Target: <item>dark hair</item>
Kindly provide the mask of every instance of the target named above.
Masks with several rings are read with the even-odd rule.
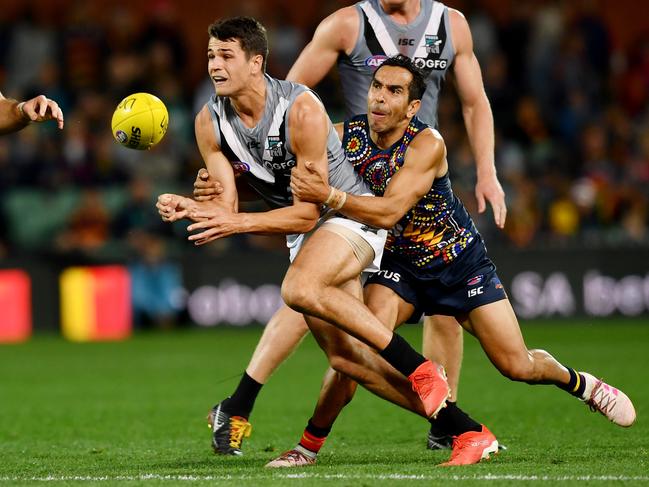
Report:
[[[408,101],[419,100],[422,98],[426,88],[425,79],[425,75],[423,71],[415,65],[413,61],[407,56],[400,54],[386,59],[376,71],[374,72],[373,79],[381,68],[387,66],[392,66],[404,68],[411,73],[412,79],[408,87],[409,93],[409,97]]]
[[[248,59],[252,56],[260,54],[263,58],[263,69],[265,72],[268,53],[268,42],[265,27],[255,19],[251,17],[235,17],[216,21],[208,27],[208,36],[224,41],[233,39],[237,39],[240,43],[242,50],[245,52]]]

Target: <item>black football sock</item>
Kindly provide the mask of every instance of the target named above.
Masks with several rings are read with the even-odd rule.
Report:
[[[407,377],[411,375],[420,365],[428,360],[411,347],[406,340],[394,332],[392,339],[385,349],[378,353],[397,370]]]
[[[570,380],[568,384],[562,384],[560,383],[556,384],[558,387],[568,392],[574,396],[580,398],[583,396],[585,389],[586,381],[583,375],[577,372],[573,369],[569,367],[566,367],[570,375]]]
[[[223,411],[231,415],[236,416],[249,417],[258,394],[263,386],[252,378],[245,372],[244,373],[233,395],[222,402],[223,406]]]
[[[457,406],[456,402],[447,401],[447,406],[440,411],[436,419],[430,419],[431,429],[432,434],[437,438],[448,436],[456,436],[469,431],[474,431],[478,432],[482,430],[482,426],[474,420]]]

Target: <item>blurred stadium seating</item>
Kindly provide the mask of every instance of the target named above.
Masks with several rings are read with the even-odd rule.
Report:
[[[66,129],[59,133],[52,124],[41,124],[0,140],[0,267],[28,266],[35,259],[53,270],[76,264],[130,263],[154,260],[185,263],[185,286],[193,280],[186,274],[235,247],[243,257],[248,252],[282,252],[282,241],[245,235],[198,251],[183,241],[184,227],[167,228],[159,224],[153,205],[157,193],[173,189],[187,194],[201,161],[193,140],[193,117],[211,91],[205,75],[206,24],[218,16],[244,13],[256,16],[268,27],[271,50],[269,74],[282,78],[322,17],[348,2],[307,0],[294,10],[291,0],[212,2],[209,8],[196,0],[157,0],[129,3],[124,1],[4,0],[0,15],[0,91],[20,100],[42,92],[59,101],[66,115]],[[636,264],[604,270],[619,280],[632,273],[639,277],[640,314],[649,312],[649,257],[649,29],[632,1],[448,0],[447,5],[461,9],[468,18],[496,124],[498,173],[507,195],[509,213],[505,231],[497,231],[489,213],[478,216],[473,192],[475,172],[458,102],[451,85],[444,90],[439,110],[440,129],[447,143],[454,188],[472,214],[491,249],[503,254],[497,262],[511,277],[509,257],[515,250],[532,262],[537,254],[555,265],[545,275],[570,267],[582,249],[596,262],[622,261],[631,248]],[[162,97],[170,112],[169,132],[161,144],[149,153],[132,152],[113,143],[109,128],[113,107],[124,95],[144,90]],[[342,103],[334,75],[317,88],[334,120],[341,119]],[[154,258],[141,243],[143,233],[160,249]],[[580,280],[589,267],[580,267],[572,280]],[[276,278],[275,269],[257,285]],[[214,270],[215,286],[225,276]]]

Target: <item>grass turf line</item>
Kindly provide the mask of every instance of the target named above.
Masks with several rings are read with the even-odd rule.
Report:
[[[214,457],[209,448],[209,433],[204,418],[211,405],[232,391],[251,354],[262,329],[215,329],[139,335],[124,343],[72,344],[55,337],[37,337],[27,344],[0,347],[0,483],[24,486],[44,482],[60,485],[98,484],[149,485],[234,483],[241,485],[321,485],[430,484],[431,480],[508,486],[520,482],[603,485],[613,483],[647,485],[649,473],[646,420],[649,392],[643,375],[648,365],[649,325],[630,321],[572,322],[530,323],[523,328],[528,347],[546,348],[567,365],[590,371],[622,389],[634,400],[640,420],[628,431],[613,425],[555,387],[518,384],[507,381],[490,365],[476,341],[467,335],[459,405],[492,430],[509,449],[486,464],[451,470],[432,467],[447,458],[448,452],[425,451],[426,422],[361,391],[339,419],[315,467],[297,471],[264,471],[263,464],[295,443],[312,411],[325,365],[324,357],[310,337],[272,379],[261,393],[252,419],[254,435],[244,443],[245,458]],[[402,328],[402,334],[414,344],[420,343],[421,327]]]

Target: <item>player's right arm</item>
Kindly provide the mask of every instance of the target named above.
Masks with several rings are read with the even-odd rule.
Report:
[[[314,86],[322,80],[335,64],[340,53],[350,54],[353,49],[359,33],[359,19],[357,10],[353,5],[338,10],[323,20],[318,26],[312,39],[303,50],[286,77],[287,80],[303,84],[310,87]]]
[[[56,120],[60,129],[64,126],[63,113],[56,102],[47,98],[43,94],[32,99],[22,102],[5,98],[0,92],[0,135],[17,131],[23,128],[31,122],[39,122],[47,120]]]
[[[217,142],[210,114],[207,105],[198,113],[195,119],[195,134],[198,147],[210,177],[212,180],[217,181],[220,187],[220,192],[216,198],[209,200],[233,212],[238,211],[238,197],[235,179],[234,172],[230,163],[222,152],[220,147]]]
[[[185,218],[189,218],[195,221],[203,221],[206,217],[193,218],[193,215],[199,212],[206,214],[214,212],[221,212],[236,213],[238,209],[238,198],[233,169],[229,162],[223,154],[217,142],[208,108],[205,105],[195,118],[195,134],[198,147],[209,174],[210,180],[218,182],[218,194],[200,201],[174,194],[163,194],[159,196],[156,206],[162,219],[167,222],[174,222]]]

